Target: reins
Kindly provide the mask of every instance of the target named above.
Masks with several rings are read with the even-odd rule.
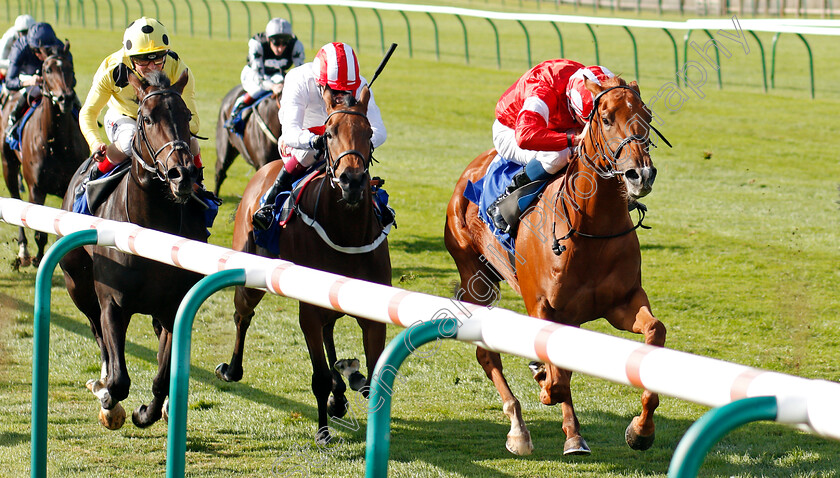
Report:
[[[354,149],[345,150],[333,159],[328,144],[325,142],[326,172],[327,176],[330,181],[331,188],[339,181],[335,176],[335,170],[343,157],[350,155],[355,155],[362,159],[365,166],[364,173],[368,173],[371,162],[375,161],[373,154],[374,148],[372,142],[370,146],[370,152],[367,157],[359,151]],[[336,110],[329,114],[328,118],[326,119],[325,124],[328,123],[331,117],[339,113],[360,116],[367,120],[366,114],[357,111],[344,109],[342,110]]]
[[[583,151],[583,142],[576,148],[567,168],[570,168],[575,161],[581,161],[584,157],[589,168],[593,170],[603,179],[610,179],[625,173],[614,168],[623,148],[632,141],[649,142],[644,135],[631,135],[624,138],[613,152],[607,144],[600,122],[600,114],[598,110],[599,101],[604,94],[616,89],[626,89],[632,92],[644,106],[640,96],[634,89],[626,85],[618,85],[606,89],[597,94],[593,101],[593,108],[587,119],[589,125],[593,125],[593,119],[598,124],[598,128],[592,127],[592,134],[597,134],[599,138],[594,138],[592,141],[597,151],[597,157],[602,158],[609,164],[609,168],[605,171]],[[567,248],[559,242],[567,240],[574,235],[591,239],[610,239],[620,237],[630,233],[639,228],[650,229],[650,227],[643,224],[646,208],[638,206],[639,218],[635,225],[618,233],[602,235],[590,234],[582,232],[572,226],[566,202],[561,200],[561,195],[570,190],[569,181],[570,174],[564,174],[563,182],[554,199],[554,210],[560,200],[569,230],[563,237],[557,238],[556,233],[557,220],[555,219],[552,226],[552,234],[553,240],[551,248],[554,254],[558,256]],[[648,124],[663,140],[667,145],[672,146],[652,125]]]
[[[170,89],[163,89],[150,92],[143,99],[138,106],[137,121],[137,132],[143,145],[152,156],[154,162],[154,166],[147,164],[143,159],[142,151],[139,150],[135,141],[132,142],[132,154],[138,161],[145,170],[153,174],[163,182],[168,183],[168,177],[161,171],[164,167],[162,161],[158,159],[159,154],[167,147],[171,147],[171,149],[164,159],[167,159],[178,150],[185,150],[190,152],[189,143],[181,139],[172,140],[166,143],[156,150],[150,143],[146,131],[144,118],[146,117],[142,112],[142,108],[144,104],[150,97],[164,95],[181,95],[177,91]]]

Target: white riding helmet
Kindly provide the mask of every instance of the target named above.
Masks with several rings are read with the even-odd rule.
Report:
[[[287,20],[282,18],[272,18],[267,24],[265,30],[266,37],[270,38],[274,36],[281,35],[292,35],[292,27],[291,23]]]
[[[17,17],[14,23],[14,27],[17,32],[27,31],[35,22],[34,18],[28,14],[24,14]]]

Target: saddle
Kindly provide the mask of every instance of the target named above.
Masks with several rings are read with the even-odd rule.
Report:
[[[320,162],[313,166],[308,173],[294,183],[291,191],[278,194],[276,198],[274,211],[275,219],[267,230],[253,229],[255,244],[265,249],[275,255],[279,255],[279,238],[283,228],[294,218],[294,213],[299,212],[297,206],[302,193],[311,183],[315,179],[324,175],[326,162]],[[386,181],[379,177],[373,177],[370,181],[374,211],[383,230],[392,226],[396,228],[395,211],[388,204],[389,195],[382,187]],[[260,198],[260,207],[265,206],[266,196]]]

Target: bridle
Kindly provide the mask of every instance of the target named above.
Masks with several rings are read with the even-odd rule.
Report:
[[[47,97],[54,105],[58,105],[62,101],[68,101],[73,100],[76,96],[75,89],[71,89],[71,93],[69,96],[55,95],[51,90],[48,84],[47,77],[42,74],[43,79],[44,78],[41,89],[43,96]],[[45,59],[43,63],[45,63],[54,57],[57,63],[68,60],[68,58],[58,54],[52,54]],[[63,68],[60,73],[63,78],[64,74]]]
[[[613,151],[608,144],[602,128],[601,117],[598,107],[600,100],[604,94],[616,89],[626,89],[630,91],[644,104],[638,92],[627,85],[618,85],[606,89],[597,94],[593,100],[593,108],[587,119],[590,128],[594,119],[598,124],[598,128],[592,128],[592,133],[600,136],[591,140],[597,150],[597,158],[603,158],[610,167],[605,171],[591,158],[583,152],[583,142],[578,146],[571,161],[580,160],[586,161],[591,169],[604,179],[609,179],[625,173],[615,168],[623,148],[632,141],[642,142],[647,146],[656,146],[649,139],[649,135],[642,135],[636,134],[625,137]],[[570,175],[566,174],[561,187],[555,196],[555,209],[558,201],[561,203],[569,230],[563,237],[557,238],[556,233],[556,217],[552,227],[552,234],[553,242],[551,248],[555,255],[559,256],[566,248],[565,244],[560,246],[559,242],[569,239],[573,235],[595,239],[609,239],[619,237],[634,231],[639,228],[647,229],[651,228],[643,224],[646,208],[638,206],[639,218],[636,224],[625,230],[614,234],[598,235],[584,233],[572,227],[568,210],[565,201],[560,200],[561,195],[565,195],[570,189],[569,185]],[[668,146],[672,147],[669,141],[654,127],[649,122],[646,126],[654,131]]]
[[[367,157],[361,152],[355,149],[349,149],[342,152],[333,158],[327,141],[325,143],[325,149],[324,151],[326,163],[326,172],[331,187],[335,187],[335,183],[339,181],[335,175],[335,170],[338,166],[342,158],[352,155],[361,158],[365,167],[364,174],[368,173],[371,162],[374,161],[373,154],[374,148],[372,143],[370,146],[370,152]],[[367,120],[366,114],[352,110],[343,109],[334,111],[330,113],[325,122],[325,126],[328,123],[331,117],[339,113],[360,116]]]
[[[152,156],[154,162],[154,166],[149,165],[144,161],[142,153],[138,148],[136,140],[132,142],[132,154],[138,161],[145,170],[153,174],[160,180],[167,183],[169,182],[168,176],[165,172],[165,167],[163,163],[158,157],[162,151],[168,147],[172,147],[164,159],[168,159],[173,154],[177,151],[182,150],[190,151],[189,143],[179,138],[166,143],[156,150],[150,143],[146,131],[144,118],[147,116],[142,113],[143,106],[146,101],[153,96],[170,95],[174,95],[181,96],[179,92],[171,89],[162,89],[150,92],[141,100],[138,106],[137,119],[137,127],[135,135],[139,134],[140,142]]]
[[[632,141],[643,143],[646,147],[650,146],[657,147],[654,143],[650,142],[649,134],[645,135],[636,134],[625,137],[614,150],[611,149],[603,132],[600,113],[598,108],[601,98],[610,91],[618,89],[627,89],[642,103],[642,107],[646,108],[638,92],[634,89],[627,85],[617,85],[603,90],[594,97],[592,109],[586,120],[594,134],[596,129],[591,127],[594,119],[598,125],[597,130],[598,138],[594,138],[593,142],[597,150],[597,156],[604,159],[609,166],[606,170],[598,166],[592,158],[583,153],[582,144],[576,149],[576,156],[582,158],[587,161],[592,169],[603,178],[608,179],[623,174],[623,171],[616,169],[623,148]],[[672,147],[669,141],[649,122],[644,122],[646,127],[654,131],[668,146]]]

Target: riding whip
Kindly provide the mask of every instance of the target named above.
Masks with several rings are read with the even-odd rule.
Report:
[[[372,78],[368,84],[368,88],[370,88],[376,79],[385,67],[391,56],[397,47],[397,43],[392,43],[388,51],[380,63]]]

